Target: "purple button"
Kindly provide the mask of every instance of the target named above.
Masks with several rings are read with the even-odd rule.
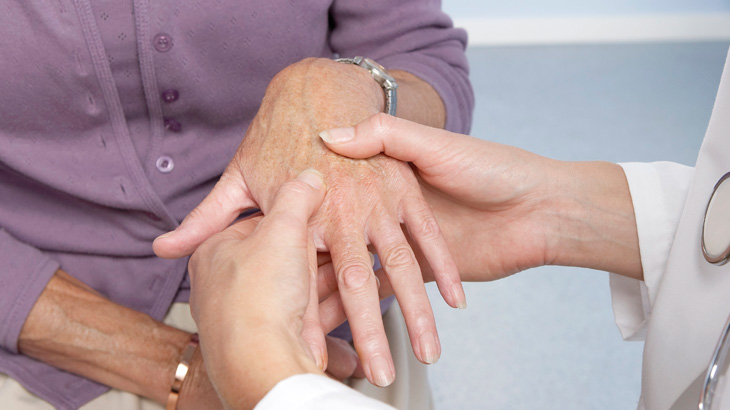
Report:
[[[156,167],[160,173],[167,173],[171,172],[174,168],[174,163],[172,159],[168,156],[160,156],[156,161]]]
[[[182,126],[180,122],[173,118],[167,118],[165,119],[164,120],[164,125],[165,129],[175,133],[181,132]]]
[[[158,33],[153,39],[153,45],[156,50],[160,52],[167,52],[172,48],[174,44],[173,40],[171,36],[165,33]]]
[[[171,103],[177,101],[179,97],[179,93],[178,90],[172,89],[167,89],[169,90],[164,90],[161,94],[161,96],[162,100],[166,103]]]

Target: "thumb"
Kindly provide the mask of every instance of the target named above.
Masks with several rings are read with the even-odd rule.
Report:
[[[368,158],[381,153],[393,158],[406,162],[412,162],[422,171],[430,173],[439,173],[437,167],[452,167],[448,160],[457,156],[456,152],[461,152],[463,147],[472,137],[426,126],[382,113],[371,116],[363,122],[351,128],[339,128],[322,131],[319,135],[329,149],[341,155],[353,158]]]
[[[227,169],[211,191],[196,208],[195,207],[175,230],[160,236],[153,241],[153,250],[158,256],[164,258],[178,258],[192,254],[199,245],[212,235],[225,229],[246,209],[257,206],[251,197],[241,174],[236,172],[232,172]]]
[[[319,310],[317,292],[317,252],[308,230],[308,224],[311,217],[320,207],[325,197],[326,187],[322,175],[313,168],[300,172],[297,178],[281,185],[274,197],[271,208],[257,228],[259,233],[269,239],[265,243],[265,247],[272,251],[270,267],[278,274],[268,277],[276,279],[278,287],[282,282],[292,285],[298,283],[302,286],[300,294],[289,293],[291,303],[306,303],[306,308],[300,317],[301,325],[299,332],[300,341],[307,343],[315,363],[323,371],[327,364],[327,351],[323,332],[319,317]],[[290,288],[297,289],[297,285]]]
[[[326,186],[323,177],[320,172],[314,169],[307,169],[299,174],[296,179],[287,182],[281,185],[274,198],[272,206],[264,219],[271,221],[282,221],[287,230],[306,232],[309,219],[319,208],[324,198],[326,190]]]

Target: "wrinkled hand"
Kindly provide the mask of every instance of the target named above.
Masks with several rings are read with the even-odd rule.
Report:
[[[445,300],[453,307],[465,307],[465,299],[456,268],[430,209],[423,197],[414,174],[407,164],[382,156],[364,160],[350,160],[330,153],[316,136],[323,129],[354,124],[381,110],[383,105],[382,91],[366,71],[358,67],[321,59],[309,59],[285,69],[271,83],[257,115],[249,127],[244,141],[213,191],[185,220],[174,233],[156,240],[155,251],[162,257],[178,257],[192,252],[205,238],[224,229],[247,207],[258,206],[266,213],[270,210],[272,199],[279,185],[303,169],[311,167],[320,170],[327,178],[329,190],[322,206],[313,219],[315,245],[321,250],[329,250],[332,256],[338,291],[353,332],[354,343],[369,381],[381,386],[389,385],[396,376],[380,314],[378,292],[367,249],[371,244],[378,253],[403,312],[416,356],[424,363],[436,362],[441,352],[432,311],[423,283],[420,267],[401,228],[403,223],[422,251]]]
[[[549,264],[554,256],[550,253],[555,221],[551,220],[548,203],[553,196],[550,176],[558,167],[557,162],[516,148],[424,126],[385,115],[375,115],[355,127],[329,130],[321,134],[332,151],[354,158],[365,158],[382,153],[400,160],[412,162],[415,166],[426,198],[433,210],[459,270],[462,280],[481,281],[498,279],[528,268]],[[381,290],[385,296],[389,293],[388,276],[383,274]],[[433,280],[433,273],[427,268],[423,271],[425,280]],[[424,256],[415,249],[421,260]]]

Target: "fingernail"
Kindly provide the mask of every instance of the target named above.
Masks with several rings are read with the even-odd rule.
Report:
[[[391,384],[394,380],[394,372],[386,359],[382,356],[379,355],[374,357],[370,360],[369,367],[371,379],[378,387],[385,387]]]
[[[321,351],[320,354],[313,354],[315,361],[316,366],[321,370],[323,369],[323,362],[321,356]]]
[[[452,286],[452,296],[458,308],[463,310],[466,309],[467,305],[465,294],[461,283],[457,283]]]
[[[375,278],[378,290],[379,288],[380,290],[381,284],[381,283],[379,279],[376,274]]]
[[[374,266],[375,264],[375,257],[373,253],[369,252],[368,253],[370,258],[371,264],[371,266]]]
[[[428,331],[422,334],[419,339],[419,343],[421,352],[421,357],[423,361],[427,364],[432,364],[437,362],[440,356],[438,342],[435,336],[432,332]]]
[[[342,143],[350,141],[354,138],[355,133],[353,127],[349,127],[345,128],[338,128],[327,130],[320,132],[319,136],[326,142],[331,144]]]
[[[297,177],[297,180],[304,182],[309,185],[316,190],[320,190],[324,184],[324,180],[321,173],[315,169],[310,168],[301,172]]]
[[[326,369],[328,359],[327,354],[327,350],[323,348],[320,348],[320,353],[316,359],[316,363],[319,368],[323,371],[327,370]]]
[[[172,235],[175,231],[170,231],[157,237],[156,239],[163,239],[168,237]]]

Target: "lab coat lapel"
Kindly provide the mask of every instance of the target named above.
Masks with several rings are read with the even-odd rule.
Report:
[[[643,397],[647,410],[667,410],[707,366],[730,312],[730,264],[723,266],[712,265],[705,261],[701,251],[700,242],[704,213],[715,184],[721,176],[730,171],[730,62],[726,64],[709,127],[699,155],[693,182],[668,261],[667,268],[656,297],[649,323],[645,348],[643,380]]]

